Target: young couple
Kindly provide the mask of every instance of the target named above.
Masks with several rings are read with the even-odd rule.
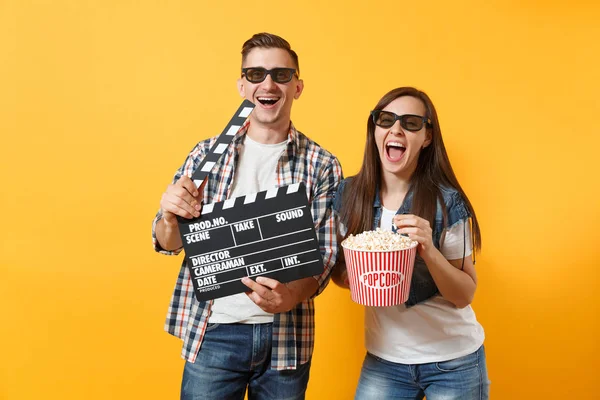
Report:
[[[443,142],[435,108],[426,94],[413,88],[397,88],[386,94],[368,115],[366,147],[362,167],[357,176],[343,180],[339,160],[300,132],[291,123],[291,105],[303,92],[298,56],[282,37],[262,32],[247,40],[242,47],[242,69],[237,84],[241,96],[253,102],[256,107],[213,171],[204,187],[198,189],[190,178],[217,138],[201,141],[191,152],[162,196],[152,230],[155,249],[164,254],[177,255],[182,248],[176,217],[191,218],[200,216],[202,205],[299,182],[305,183],[325,268],[323,274],[284,284],[270,278],[242,279],[249,292],[205,302],[196,301],[187,266],[182,264],[170,305],[165,330],[183,340],[182,357],[186,359],[181,388],[181,399],[243,399],[246,392],[249,399],[305,399],[314,342],[314,298],[324,290],[331,276],[338,285],[348,287],[340,241],[343,237],[379,227],[407,234],[419,243],[409,301],[403,306],[366,309],[365,329],[367,350],[356,394],[356,399],[488,399],[488,386],[482,329],[469,305],[474,295],[477,281],[471,254],[481,246],[479,227],[472,206],[453,173]]]

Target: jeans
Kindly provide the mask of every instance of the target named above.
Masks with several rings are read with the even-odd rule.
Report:
[[[279,371],[270,369],[272,338],[272,324],[209,324],[202,345],[195,363],[186,362],[182,379],[181,400],[243,400],[247,388],[249,400],[275,399],[280,400],[304,400],[309,377],[310,362],[297,366],[296,370]]]
[[[363,365],[356,394],[354,400],[380,400],[387,399],[410,400],[420,400],[426,396],[427,400],[487,400],[489,396],[489,382],[487,373],[484,346],[481,346],[478,350],[471,354],[448,361],[422,364],[400,364],[387,361],[367,353]]]

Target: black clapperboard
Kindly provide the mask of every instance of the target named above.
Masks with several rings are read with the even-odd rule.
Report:
[[[201,302],[244,292],[250,290],[240,281],[244,277],[266,276],[284,283],[322,273],[324,268],[304,183],[297,183],[214,203],[203,205],[201,216],[194,219],[178,218],[185,255],[196,297]],[[209,174],[253,109],[253,104],[245,100],[191,177],[198,188]]]

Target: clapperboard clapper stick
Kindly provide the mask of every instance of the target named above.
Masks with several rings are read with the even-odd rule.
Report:
[[[266,276],[282,282],[288,282],[322,273],[324,268],[304,183],[296,183],[291,185],[238,197],[220,202],[203,205],[201,216],[190,220],[179,218],[179,226],[189,272],[198,301],[206,301],[250,290],[240,281],[244,277]],[[246,100],[242,104],[213,147],[191,177],[199,188],[254,107],[252,103]]]
[[[246,119],[254,109],[255,105],[248,100],[244,100],[226,126],[221,134],[218,138],[193,174],[192,178],[197,188],[200,188],[202,183],[208,176],[218,161],[225,152],[235,136],[244,123]],[[180,224],[188,222],[185,218],[178,217]]]

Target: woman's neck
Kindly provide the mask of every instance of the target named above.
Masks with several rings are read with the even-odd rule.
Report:
[[[380,191],[380,196],[382,204],[386,209],[395,210],[399,209],[410,187],[410,183],[407,179],[382,171],[383,173]]]

